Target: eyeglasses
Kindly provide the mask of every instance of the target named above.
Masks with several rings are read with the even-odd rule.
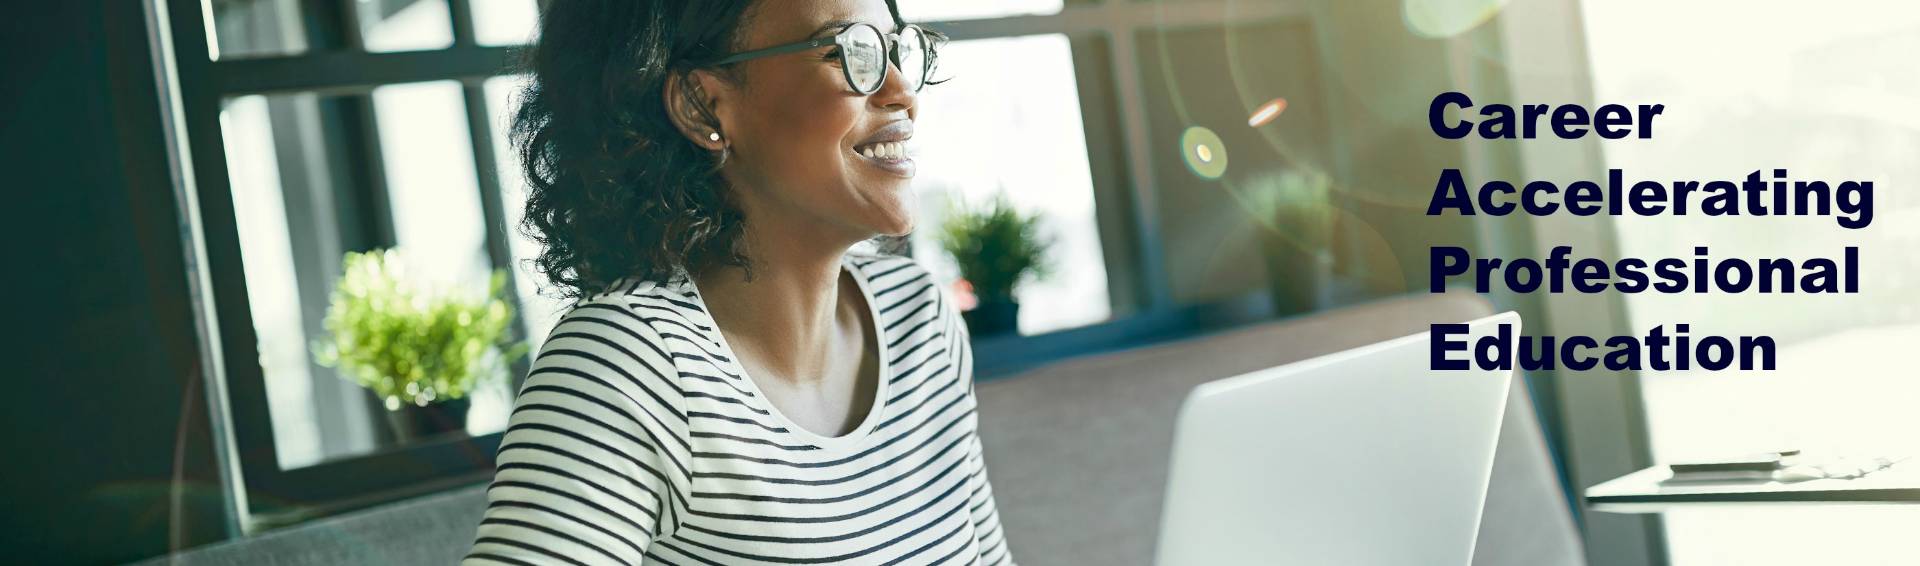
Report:
[[[833,36],[734,54],[712,62],[704,66],[721,66],[759,58],[837,45],[843,75],[850,87],[861,95],[869,95],[879,90],[886,80],[890,62],[900,70],[910,92],[918,92],[925,84],[933,65],[932,48],[925,31],[916,25],[904,25],[897,34],[883,34],[876,26],[857,22]]]

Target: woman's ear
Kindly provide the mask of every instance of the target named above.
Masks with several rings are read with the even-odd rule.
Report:
[[[713,94],[723,89],[720,78],[704,70],[695,70],[682,73],[670,73],[664,86],[663,99],[670,118],[683,135],[698,146],[713,151],[722,151],[728,144],[718,110],[721,100]]]

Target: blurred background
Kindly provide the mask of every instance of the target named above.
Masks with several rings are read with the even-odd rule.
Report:
[[[1862,246],[1863,293],[1847,296],[1714,295],[1486,296],[1488,306],[1521,311],[1533,332],[1637,335],[1657,324],[1691,323],[1696,333],[1775,335],[1782,347],[1779,372],[1543,372],[1527,375],[1544,481],[1570,543],[1536,564],[1785,564],[1855,555],[1854,563],[1914,563],[1920,514],[1902,507],[1709,509],[1626,516],[1583,510],[1581,489],[1658,461],[1784,447],[1873,450],[1912,445],[1920,426],[1920,374],[1895,356],[1920,335],[1920,71],[1920,8],[1906,1],[1654,0],[900,0],[904,17],[951,35],[937,76],[951,79],[920,95],[916,233],[874,246],[917,257],[971,304],[979,380],[1029,388],[1072,360],[1196,341],[1426,294],[1428,247],[1457,244],[1484,256],[1533,256],[1560,244],[1594,257],[1686,257],[1701,244],[1724,256],[1808,258]],[[525,185],[504,136],[522,78],[512,66],[541,14],[537,0],[122,0],[33,4],[5,19],[2,144],[9,197],[11,359],[22,360],[0,421],[8,430],[0,546],[21,563],[121,563],[255,540],[483,484],[527,359],[565,308],[527,263],[539,246],[518,232]],[[1797,178],[1876,182],[1876,220],[1867,230],[1841,230],[1828,218],[1493,218],[1424,215],[1438,172],[1463,167],[1470,180],[1599,179],[1612,166],[1633,179],[1714,180],[1784,166]],[[456,381],[379,382],[341,355],[353,307],[427,303],[509,315]],[[1652,140],[1443,141],[1426,128],[1427,102],[1451,89],[1483,102],[1666,104]],[[396,284],[391,298],[341,292],[356,251],[401,250],[376,282]],[[1033,250],[1033,268],[993,273],[954,249]],[[392,308],[397,324],[433,324],[433,310]],[[971,222],[1012,222],[1019,237],[1001,241]],[[363,550],[380,546],[374,533],[329,534]],[[1008,510],[1015,553],[1027,540]]]

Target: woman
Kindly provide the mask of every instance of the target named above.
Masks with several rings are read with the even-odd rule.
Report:
[[[538,266],[578,300],[553,330],[522,389],[498,455],[498,470],[469,564],[1010,563],[977,440],[967,330],[928,273],[911,260],[849,251],[876,235],[905,235],[913,226],[906,203],[914,165],[904,152],[938,39],[902,22],[892,1],[878,0],[638,1],[555,0],[546,13],[515,133],[531,188],[526,229],[544,243]]]

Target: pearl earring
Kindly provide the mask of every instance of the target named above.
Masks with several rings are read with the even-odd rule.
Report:
[[[707,138],[711,141],[718,142],[722,138],[718,132],[710,132]]]

